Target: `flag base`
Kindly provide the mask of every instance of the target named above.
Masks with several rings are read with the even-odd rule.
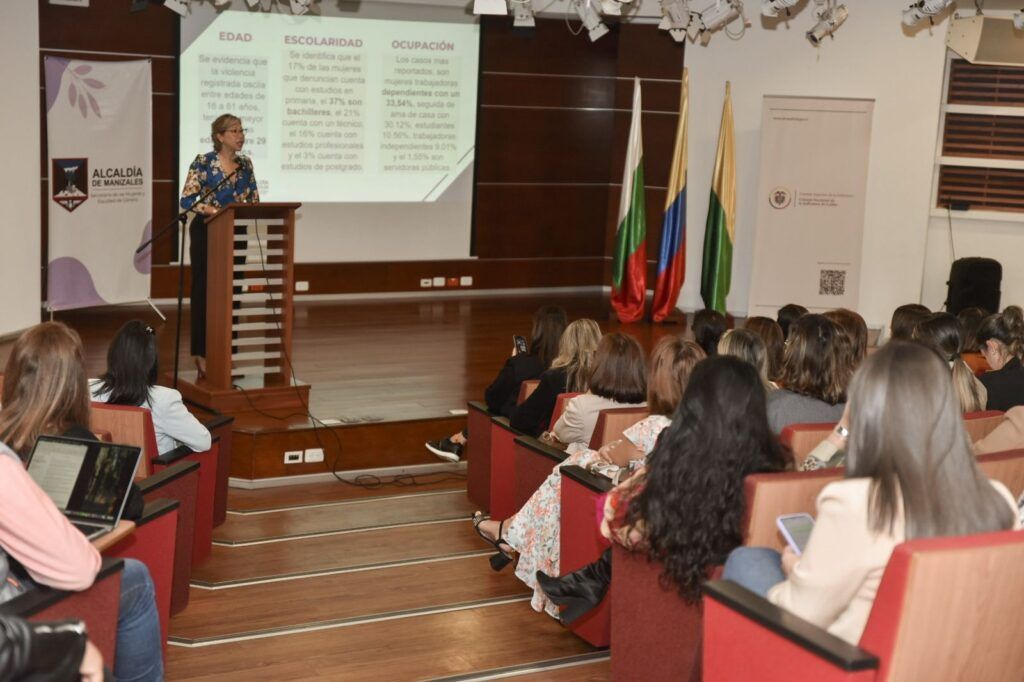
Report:
[[[677,325],[682,325],[685,330],[688,326],[688,319],[686,313],[676,308],[669,312],[667,316],[663,320],[655,322],[656,324]]]

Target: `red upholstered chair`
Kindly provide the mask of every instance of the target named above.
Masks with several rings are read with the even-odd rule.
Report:
[[[795,466],[799,467],[814,448],[827,438],[829,434],[835,427],[835,423],[805,423],[803,424],[792,424],[784,427],[780,435],[780,442],[792,452]]]
[[[590,449],[596,450],[607,444],[621,437],[624,431],[649,415],[649,410],[645,407],[628,407],[624,408],[611,408],[600,411],[589,445]]]
[[[152,475],[138,484],[147,504],[160,499],[171,499],[178,503],[176,522],[173,558],[173,576],[170,603],[170,614],[176,614],[185,609],[189,601],[192,566],[192,552],[199,479],[199,464],[195,462],[182,462]]]
[[[710,582],[705,591],[703,655],[704,682],[747,680],[778,682],[785,680],[911,682],[951,682],[970,679],[996,682],[1020,680],[1024,669],[1024,620],[1020,616],[1020,604],[1024,602],[1024,532],[1009,531],[960,537],[914,540],[896,547],[889,561],[859,646],[853,646],[729,581]]]
[[[160,621],[163,647],[166,655],[166,647],[171,609],[175,560],[175,535],[179,504],[176,500],[162,499],[146,503],[141,519],[137,520],[134,532],[109,549],[103,552],[105,556],[137,559],[146,565],[154,584],[156,603]]]
[[[492,517],[498,519],[508,518],[519,508],[515,506],[515,456],[514,439],[525,434],[511,427],[507,417],[493,416],[491,420],[490,439],[490,512]]]
[[[539,380],[524,380],[520,385],[516,403],[518,405],[522,404],[536,389],[539,385],[540,381]]]
[[[649,561],[646,554],[630,551],[616,543],[612,543],[613,558],[612,581],[610,592],[611,614],[611,646],[612,678],[617,682],[645,682],[651,680],[700,680],[700,643],[702,623],[701,605],[684,602],[673,585],[666,588],[660,580],[664,564]],[[720,574],[721,567],[717,565],[710,575],[716,579]]]
[[[556,402],[549,422],[548,429],[549,431],[553,429],[555,424],[558,420],[564,411],[566,406],[571,399],[582,394],[578,392],[560,393],[556,398]]]
[[[218,441],[217,464],[213,516],[213,526],[217,527],[226,521],[228,488],[231,464],[234,416],[221,415],[204,422],[212,437]]]
[[[770,547],[781,551],[786,544],[776,528],[776,518],[783,514],[804,512],[816,516],[816,497],[828,483],[840,480],[845,476],[845,469],[837,468],[805,472],[790,472],[748,475],[744,482],[745,507],[742,525],[745,545]]]
[[[116,442],[140,446],[149,468],[147,472],[157,472],[179,463],[187,461],[197,462],[200,466],[192,548],[192,565],[197,566],[204,562],[210,553],[212,545],[212,533],[218,473],[219,443],[215,437],[209,451],[196,453],[183,446],[171,452],[159,456],[150,412],[146,408],[98,403],[92,403],[89,428],[104,428],[110,431]]]
[[[964,425],[969,438],[972,443],[986,437],[1003,419],[1004,415],[1003,411],[993,410],[981,411],[964,414]]]
[[[597,522],[597,499],[613,487],[611,480],[605,477],[596,475],[576,466],[562,467],[560,530],[560,554],[559,573],[563,575],[576,570],[598,559],[608,545],[608,541],[600,534]],[[610,641],[610,600],[607,596],[602,604],[568,626],[570,630],[592,645],[599,647],[607,646]]]
[[[467,493],[470,500],[482,510],[489,511],[491,506],[490,497],[490,482],[491,463],[490,454],[491,442],[491,415],[483,402],[470,400],[467,404],[467,430],[470,436],[467,440],[466,450],[467,470]]]
[[[1024,450],[1013,450],[997,453],[992,453],[978,456],[977,461],[982,471],[989,479],[999,481],[1007,487],[1015,499],[1019,499],[1024,492]]]
[[[563,462],[567,456],[565,452],[557,448],[552,447],[532,437],[524,436],[514,439],[514,469],[515,481],[513,505],[517,512],[523,506],[552,472],[555,467]]]
[[[81,592],[67,592],[44,587],[36,588],[0,605],[0,614],[17,616],[33,621],[49,621],[69,619],[80,619],[85,622],[89,638],[99,649],[108,665],[114,660],[123,559],[105,558],[93,584],[89,589]]]

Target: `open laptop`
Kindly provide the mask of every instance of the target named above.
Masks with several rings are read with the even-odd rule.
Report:
[[[72,523],[91,540],[114,529],[120,520],[139,461],[141,451],[139,447],[60,437],[40,436],[29,458],[28,473]]]

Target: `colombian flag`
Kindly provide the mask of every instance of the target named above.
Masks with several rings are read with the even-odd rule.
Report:
[[[612,273],[613,277],[611,304],[621,323],[635,322],[643,317],[646,287],[646,234],[641,124],[641,91],[639,79],[635,77],[631,122],[621,194]]]
[[[706,307],[726,314],[726,300],[731,284],[731,271],[735,229],[736,194],[735,189],[735,164],[733,118],[730,85],[727,81],[723,109],[704,240],[701,294]]]
[[[662,322],[674,308],[685,278],[685,231],[686,209],[687,143],[688,108],[688,69],[684,68],[681,87],[681,100],[663,222],[661,243],[657,275],[652,308],[652,319],[656,322]]]

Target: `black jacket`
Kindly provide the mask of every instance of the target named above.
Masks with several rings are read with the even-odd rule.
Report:
[[[1024,404],[1024,367],[1018,358],[1013,358],[1000,370],[984,373],[978,378],[988,391],[987,409],[1005,411],[1012,407]]]
[[[84,655],[87,640],[82,623],[75,621],[68,621],[48,623],[30,623],[12,616],[0,616],[0,680],[31,680],[35,682],[70,682],[79,680],[78,671]]]
[[[515,408],[521,382],[536,379],[540,376],[544,369],[539,358],[531,354],[520,354],[509,357],[497,376],[485,391],[484,397],[489,411],[510,418]]]
[[[541,374],[539,384],[537,388],[528,399],[514,409],[510,417],[510,425],[514,428],[534,437],[538,437],[547,429],[559,394],[566,392],[567,371],[565,367],[550,369]]]

